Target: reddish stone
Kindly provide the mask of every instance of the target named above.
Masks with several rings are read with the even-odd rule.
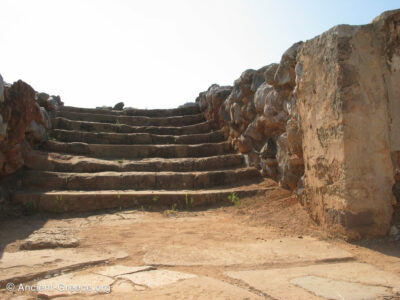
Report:
[[[28,125],[34,120],[38,124],[43,124],[42,116],[40,109],[35,100],[35,92],[31,86],[20,80],[16,82],[10,87],[6,87],[4,93],[4,102],[0,103],[0,114],[3,119],[3,123],[7,125],[7,132],[5,137],[0,143],[0,151],[4,159],[0,171],[0,176],[10,174],[16,171],[23,166],[23,157],[21,151],[21,144],[25,137],[25,131]]]

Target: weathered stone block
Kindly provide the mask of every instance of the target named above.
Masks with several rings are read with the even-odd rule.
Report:
[[[306,166],[305,175],[305,204],[315,219],[330,231],[352,238],[368,235],[384,235],[388,231],[392,213],[392,203],[393,169],[391,157],[391,149],[396,149],[400,134],[400,126],[393,114],[400,110],[399,68],[396,56],[400,51],[400,43],[391,43],[392,39],[399,36],[400,10],[371,24],[360,26],[340,25],[305,43],[301,48],[297,58],[298,64],[297,85],[298,113],[300,117],[303,136],[304,161]]]

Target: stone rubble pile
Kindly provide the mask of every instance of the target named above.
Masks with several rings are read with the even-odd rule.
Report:
[[[293,190],[297,187],[300,179],[304,172],[304,166],[302,158],[301,134],[295,109],[296,103],[296,98],[294,89],[296,76],[295,68],[297,51],[302,42],[298,42],[291,47],[283,54],[280,64],[271,64],[256,70],[245,70],[234,83],[233,87],[214,84],[206,91],[199,94],[196,100],[208,120],[215,120],[223,127],[230,140],[236,149],[247,156],[249,164],[260,168],[266,176],[276,179],[284,186]]]
[[[24,153],[33,147],[47,140],[47,130],[51,128],[51,124],[49,115],[63,105],[59,96],[51,96],[47,94],[35,92],[31,86],[20,80],[12,84],[6,84],[0,74],[0,178],[14,173],[24,166]],[[2,178],[8,182],[1,182],[0,191],[0,207],[4,204],[8,196],[10,187],[9,178]]]

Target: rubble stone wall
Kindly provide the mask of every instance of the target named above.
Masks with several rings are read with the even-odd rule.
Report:
[[[0,75],[0,213],[6,207],[10,192],[15,188],[16,181],[13,175],[25,165],[25,155],[31,148],[36,146],[47,139],[47,130],[51,125],[49,113],[63,104],[58,96],[50,96],[46,94],[35,92],[33,88],[24,82],[20,80],[12,84],[4,83],[3,79]]]

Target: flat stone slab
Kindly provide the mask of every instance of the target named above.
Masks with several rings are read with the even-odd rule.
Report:
[[[369,285],[326,278],[314,276],[296,277],[289,282],[311,292],[318,296],[325,298],[339,300],[345,299],[348,300],[359,300],[357,299],[374,300],[381,296],[390,296],[391,294],[390,290],[386,287]]]
[[[121,275],[135,273],[145,271],[153,270],[156,268],[149,266],[132,266],[116,265],[114,266],[109,266],[94,272],[97,274],[110,277],[115,277]]]
[[[150,300],[157,299],[199,299],[203,300],[216,299],[266,299],[244,289],[222,281],[208,277],[197,277],[190,279],[183,280],[154,289],[149,289],[141,291],[137,291],[129,294],[130,299],[142,299]],[[121,295],[121,299],[128,299],[123,290],[120,294],[118,289],[114,290],[114,284],[111,296]]]
[[[226,274],[234,279],[238,279],[243,281],[252,287],[265,293],[276,299],[341,299],[376,299],[381,296],[394,295],[400,292],[400,276],[388,272],[382,271],[370,265],[362,263],[348,262],[350,263],[322,264],[302,267],[284,268],[279,269],[259,270],[227,272]]]
[[[129,256],[123,252],[104,252],[92,251],[85,251],[81,249],[55,249],[47,250],[21,251],[12,253],[4,252],[0,254],[0,287],[4,287],[8,282],[12,282],[16,283],[29,281],[35,279],[58,274],[65,271],[70,271],[84,267],[100,264],[115,259],[121,259]]]
[[[152,249],[147,252],[144,258],[145,264],[168,265],[182,265],[186,266],[207,265],[233,265],[274,264],[305,262],[325,261],[341,259],[351,259],[353,256],[348,252],[333,246],[326,242],[309,237],[304,237],[303,239],[293,238],[286,238],[270,240],[265,242],[247,244],[227,243],[220,246],[206,245],[191,246],[181,245],[168,245],[159,249]]]
[[[112,286],[112,292],[113,294],[118,293],[124,294],[126,296],[128,293],[129,295],[139,290],[143,290],[147,289],[145,287],[137,286],[128,281],[116,281]]]
[[[28,238],[22,241],[20,245],[20,249],[25,250],[47,249],[60,247],[63,248],[71,248],[79,246],[79,240],[74,237],[76,230],[72,230],[71,228],[43,228],[33,232]]]
[[[154,270],[129,274],[118,276],[118,278],[126,279],[131,281],[135,284],[145,286],[152,288],[161,286],[171,284],[180,280],[185,279],[193,278],[197,277],[196,275],[160,269],[161,270]]]
[[[44,280],[38,281],[37,286],[39,291],[38,296],[49,298],[79,294],[89,295],[98,294],[107,294],[111,293],[111,286],[114,282],[114,279],[104,276],[97,274],[77,274],[72,273]]]

